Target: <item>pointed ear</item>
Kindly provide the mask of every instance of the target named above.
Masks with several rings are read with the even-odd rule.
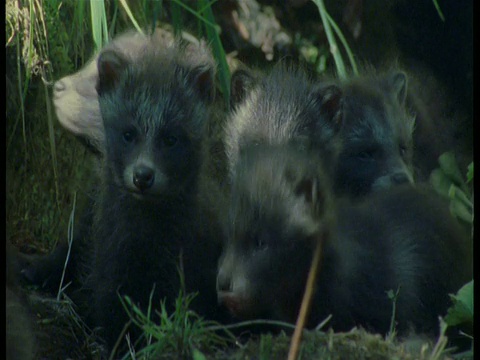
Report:
[[[318,104],[320,114],[324,120],[328,122],[336,131],[341,127],[342,123],[343,115],[343,93],[340,87],[336,85],[327,85],[323,84],[316,87],[313,92],[314,101]]]
[[[215,73],[214,68],[210,66],[205,64],[206,65],[201,65],[194,68],[186,70],[186,81],[189,85],[193,85],[194,90],[199,95],[201,99],[207,102],[212,102],[215,96],[215,90],[214,79]]]
[[[232,74],[231,81],[231,87],[230,106],[233,108],[238,104],[244,101],[247,95],[253,88],[257,82],[256,77],[251,73],[245,70],[241,69],[236,71]]]
[[[128,66],[129,62],[118,52],[111,50],[100,53],[97,63],[98,73],[99,78],[96,87],[97,93],[100,95],[115,88],[122,74]]]
[[[402,105],[404,104],[406,99],[407,93],[407,75],[403,72],[399,71],[393,73],[389,75],[387,79],[390,86],[393,92],[397,98],[398,102]]]

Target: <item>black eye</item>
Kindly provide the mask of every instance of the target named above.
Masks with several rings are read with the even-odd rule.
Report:
[[[404,157],[406,154],[407,150],[406,146],[402,145],[400,146],[399,147],[399,152],[402,157]]]
[[[123,134],[123,138],[126,143],[132,143],[135,139],[136,135],[135,131],[131,130],[127,131],[126,130]]]
[[[178,141],[178,138],[174,136],[167,136],[162,139],[165,146],[169,147],[173,147]]]
[[[357,155],[358,158],[362,160],[369,160],[374,158],[375,154],[375,150],[371,149],[367,149],[367,150],[360,151]]]

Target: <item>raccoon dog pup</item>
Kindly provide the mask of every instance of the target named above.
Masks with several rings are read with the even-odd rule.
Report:
[[[363,202],[340,201],[335,207],[329,195],[328,184],[318,163],[301,154],[295,149],[284,147],[280,149],[271,146],[244,151],[237,166],[228,221],[225,232],[227,239],[219,264],[217,279],[218,299],[238,318],[267,318],[295,322],[301,301],[316,242],[323,238],[320,266],[308,322],[309,327],[316,326],[329,315],[333,315],[330,324],[335,331],[349,331],[354,325],[385,334],[389,329],[392,313],[392,302],[386,295],[387,290],[399,291],[396,306],[397,329],[401,334],[409,331],[411,327],[418,332],[433,333],[438,331],[438,315],[444,315],[450,303],[448,294],[457,291],[464,283],[472,278],[471,255],[468,236],[449,214],[448,205],[424,187],[401,186],[369,195]]]
[[[265,74],[257,74],[245,69],[238,70],[232,74],[231,87],[231,115],[227,118],[225,127],[225,144],[229,167],[230,179],[234,178],[234,170],[242,149],[253,144],[266,144],[273,145],[293,143],[300,148],[307,149],[316,146],[326,155],[325,160],[335,157],[337,144],[332,141],[335,128],[327,128],[317,136],[313,136],[322,111],[322,107],[336,107],[329,102],[340,99],[332,95],[336,89],[324,94],[324,89],[315,85],[304,70],[298,67],[284,63],[279,63],[269,72]]]
[[[87,65],[77,72],[63,78],[55,83],[54,92],[54,99],[56,114],[60,124],[78,138],[83,140],[97,156],[96,161],[92,165],[93,173],[92,185],[97,185],[102,159],[105,152],[105,132],[100,110],[96,87],[98,80],[97,59],[103,52],[114,51],[133,63],[144,54],[147,48],[174,48],[177,43],[171,32],[158,28],[150,35],[144,35],[136,31],[128,31],[117,36],[96,54]],[[95,194],[88,193],[87,202],[81,215],[74,227],[74,238],[65,274],[63,272],[69,250],[67,241],[60,241],[55,249],[48,255],[38,255],[24,256],[22,274],[24,279],[56,294],[59,288],[61,278],[64,276],[64,283],[71,283],[68,289],[70,296],[80,283],[86,269],[83,269],[91,252],[91,230],[93,219],[93,207]],[[183,52],[185,56],[180,60],[184,68],[194,68],[202,65],[213,69],[215,64],[211,54],[203,43],[190,36],[191,40],[185,41]],[[226,171],[223,151],[217,150],[218,146],[209,138],[209,146],[211,150],[207,157],[210,168],[207,173],[213,177],[223,178]],[[224,110],[217,105],[222,101],[215,96],[215,100],[213,116],[209,116],[207,128],[210,136],[215,131],[214,126],[221,127],[219,118],[223,119]],[[207,94],[213,89],[206,89]],[[80,213],[77,208],[76,213]]]
[[[103,335],[109,347],[113,346],[128,319],[117,295],[128,295],[145,311],[154,285],[153,305],[158,306],[163,298],[167,298],[167,307],[172,304],[179,290],[177,264],[182,250],[187,291],[200,290],[200,298],[193,302],[202,308],[203,285],[209,282],[202,276],[208,272],[208,264],[198,265],[198,261],[210,261],[213,275],[216,259],[210,243],[195,237],[199,176],[203,161],[203,140],[212,100],[214,61],[194,64],[185,60],[190,53],[179,44],[163,48],[148,47],[133,62],[115,50],[102,52],[98,60],[99,81],[97,87],[105,134],[105,155],[102,165],[101,183],[96,206],[93,233],[95,240],[95,251],[91,275],[85,284],[93,293],[93,322],[104,329]],[[211,288],[213,299],[215,295],[215,279],[213,276]],[[204,43],[196,51],[209,53]]]
[[[331,107],[327,110],[336,116],[338,129],[336,136],[341,139],[341,149],[335,163],[333,181],[336,194],[346,195],[361,196],[376,190],[387,188],[401,184],[413,182],[413,167],[412,160],[414,143],[412,139],[414,127],[414,116],[407,111],[405,104],[407,93],[407,75],[399,71],[391,71],[384,74],[371,74],[357,77],[328,86],[329,91],[333,91],[332,96],[338,96],[339,100],[329,102],[337,107]],[[319,122],[320,132],[326,127],[330,128],[333,118],[329,121]]]
[[[400,184],[414,182],[411,170],[413,119],[405,110],[404,106],[407,87],[407,76],[402,72],[397,71],[382,75],[371,75],[342,81],[336,80],[312,80],[302,69],[278,63],[267,75],[256,75],[244,70],[239,70],[233,74],[231,87],[233,110],[226,123],[226,146],[231,178],[241,149],[249,144],[266,144],[295,143],[302,148],[315,149],[321,153],[326,171],[331,173],[335,194],[359,197],[370,192]]]
[[[95,88],[98,78],[97,59],[102,52],[114,50],[132,61],[136,60],[138,54],[142,54],[145,48],[150,46],[161,47],[172,47],[175,42],[173,34],[161,28],[156,28],[150,36],[131,30],[118,35],[97,53],[92,58],[83,68],[73,74],[63,77],[55,83],[53,100],[55,108],[55,112],[60,124],[68,131],[73,134],[85,144],[94,154],[101,155],[104,148],[105,135],[98,102],[98,95]],[[191,48],[195,50],[188,54],[188,61],[193,63],[206,62],[212,62],[211,56],[204,51],[197,51],[199,43],[192,43]],[[189,41],[195,38],[188,36]]]

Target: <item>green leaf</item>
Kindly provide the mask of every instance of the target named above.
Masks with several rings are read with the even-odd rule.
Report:
[[[449,179],[451,179],[454,184],[464,189],[465,187],[464,180],[457,164],[454,154],[450,152],[446,152],[439,157],[438,161],[442,170]]]
[[[455,200],[451,200],[453,201],[450,204],[450,211],[452,215],[461,220],[467,222],[465,223],[472,224],[473,222],[473,218],[472,214],[469,210],[464,204],[459,201]]]
[[[192,354],[193,352],[193,360],[205,360],[207,359],[205,355],[197,349],[193,349]]]
[[[474,172],[474,166],[473,162],[471,162],[468,167],[467,176],[467,183],[469,183],[473,180]]]
[[[449,192],[451,184],[451,181],[440,168],[436,168],[438,169],[434,169],[430,175],[430,179],[429,180],[433,187],[439,194],[448,198],[449,196]]]
[[[449,197],[453,200],[457,200],[473,211],[473,205],[469,198],[465,193],[464,191],[452,184],[449,190]]]
[[[462,190],[452,184],[449,190],[449,197],[451,198],[450,205],[450,210],[452,214],[459,219],[460,219],[470,224],[474,223],[473,222],[473,204]]]
[[[450,326],[453,326],[464,323],[469,323],[473,322],[474,311],[473,302],[473,292],[474,288],[473,279],[470,282],[466,284],[458,291],[456,295],[450,295],[453,301],[453,306],[449,308],[448,312],[445,318],[446,323]]]
[[[432,0],[435,7],[440,18],[443,22],[445,22],[445,18],[441,10],[439,5],[438,4],[437,0]]]
[[[393,291],[394,290],[389,290],[385,293],[387,293],[387,297],[391,300],[395,299],[395,295]]]

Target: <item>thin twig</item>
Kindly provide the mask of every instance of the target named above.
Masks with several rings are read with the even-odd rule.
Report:
[[[74,192],[72,211],[71,210],[68,226],[68,233],[67,238],[68,244],[68,248],[63,270],[59,285],[59,289],[57,295],[57,301],[60,301],[61,296],[63,291],[67,286],[63,287],[63,284],[66,272],[70,257],[71,251],[73,245],[74,225],[75,220],[76,198],[76,192]]]
[[[117,351],[119,347],[121,342],[127,331],[132,322],[130,319],[124,326],[119,336],[118,337],[116,342],[110,354],[109,359],[109,360],[113,360],[115,358],[115,354]]]
[[[318,271],[322,250],[323,238],[320,238],[316,245],[314,254],[308,276],[303,299],[301,305],[294,333],[292,337],[291,344],[288,356],[288,360],[294,360],[297,358],[300,347],[301,338],[310,307]]]

